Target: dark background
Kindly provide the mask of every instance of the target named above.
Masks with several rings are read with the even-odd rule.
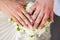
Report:
[[[51,25],[50,29],[51,33],[51,40],[60,40],[60,17],[54,14],[54,21]]]

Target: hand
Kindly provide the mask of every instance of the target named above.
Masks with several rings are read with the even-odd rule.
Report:
[[[30,9],[30,13],[31,15],[34,10],[33,16],[32,14],[33,21],[34,19],[34,23],[33,27],[35,27],[36,28],[39,24],[39,28],[43,28],[43,27],[49,17],[53,23],[53,7],[54,1],[52,0],[36,0],[32,7]]]
[[[21,26],[23,25],[24,26],[31,27],[32,18],[30,16],[24,9],[22,6],[15,2],[11,1],[0,1],[0,6],[1,4],[0,9],[9,15]]]

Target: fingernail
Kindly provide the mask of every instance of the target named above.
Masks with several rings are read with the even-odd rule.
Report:
[[[41,29],[42,29],[42,27],[38,27]]]
[[[53,20],[50,22],[53,23],[55,21]]]
[[[29,27],[30,28],[32,28],[31,24]]]

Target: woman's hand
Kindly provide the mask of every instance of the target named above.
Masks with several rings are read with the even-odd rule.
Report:
[[[32,17],[34,21],[34,25],[35,29],[39,24],[39,28],[42,28],[46,22],[49,17],[53,23],[53,8],[54,0],[36,0],[34,4],[33,5],[30,10],[30,14],[32,14],[33,10],[34,12],[32,16]]]
[[[24,10],[23,6],[22,6],[16,2],[10,1],[0,1],[0,9],[4,12],[11,16],[20,26],[23,26],[32,27],[31,23],[32,21],[32,19],[28,13]]]

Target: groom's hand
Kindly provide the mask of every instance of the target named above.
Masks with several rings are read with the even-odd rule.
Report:
[[[39,24],[39,28],[42,28],[46,22],[49,17],[53,23],[53,8],[54,0],[36,0],[32,7],[30,9],[30,14],[32,14],[33,13],[32,17],[34,21],[34,25],[35,29]],[[33,12],[34,10],[34,13]]]

